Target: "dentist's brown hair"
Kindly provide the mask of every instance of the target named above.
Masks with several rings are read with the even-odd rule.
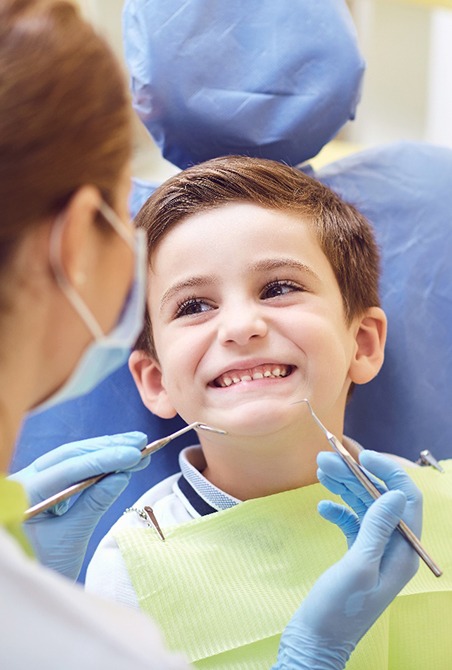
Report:
[[[79,187],[88,183],[97,187],[106,201],[112,204],[114,190],[132,151],[131,109],[127,84],[120,66],[108,45],[81,16],[74,3],[64,0],[0,0],[0,263],[3,269],[13,255],[16,245],[28,228],[59,212]]]

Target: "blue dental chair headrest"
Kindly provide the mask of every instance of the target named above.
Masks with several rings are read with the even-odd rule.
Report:
[[[257,0],[193,0],[182,2],[178,0],[147,0],[126,0],[123,11],[124,50],[130,74],[134,108],[162,151],[164,157],[180,168],[215,157],[228,154],[243,154],[275,159],[294,165],[313,157],[354,114],[359,97],[364,64],[357,45],[356,34],[346,3],[338,0],[269,1]]]

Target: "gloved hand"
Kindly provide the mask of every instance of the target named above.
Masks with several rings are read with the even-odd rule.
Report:
[[[401,517],[419,538],[422,522],[422,494],[399,465],[383,455],[370,451],[363,451],[360,457],[361,465],[384,481],[389,491],[375,502],[363,488],[337,454],[329,452],[318,454],[319,480],[333,492],[338,494],[353,508],[354,512],[331,501],[321,501],[319,511],[323,517],[338,525],[346,536],[350,548],[343,558],[326,571],[318,580],[286,628],[282,636],[275,670],[336,670],[343,669],[356,644],[415,573],[419,564],[418,555],[400,534],[393,532]]]
[[[139,431],[88,439],[63,445],[45,454],[23,469],[8,477],[21,483],[27,493],[31,507],[75,483],[95,475],[110,472],[114,473],[82,492],[73,504],[65,501],[27,521],[24,525],[25,532],[40,562],[70,578],[76,579],[80,571],[89,540],[95,527],[103,514],[127,486],[132,471],[142,469],[149,464],[150,457],[141,460],[140,450],[147,444],[146,434]]]

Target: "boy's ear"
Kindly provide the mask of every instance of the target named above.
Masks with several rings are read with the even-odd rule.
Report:
[[[349,374],[350,380],[356,384],[364,384],[370,381],[377,375],[381,368],[384,360],[384,350],[386,341],[387,329],[387,320],[384,311],[378,307],[370,307],[357,323],[357,328],[355,336],[356,344],[355,352],[350,367]]]
[[[153,413],[162,418],[168,419],[175,417],[177,413],[170,401],[162,382],[162,373],[156,360],[144,351],[140,350],[133,350],[129,357],[128,365],[144,405]]]

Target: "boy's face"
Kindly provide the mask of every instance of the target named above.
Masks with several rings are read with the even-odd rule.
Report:
[[[151,260],[149,306],[158,361],[141,375],[142,396],[149,399],[148,407],[161,416],[171,417],[174,408],[187,422],[199,421],[226,429],[229,433],[244,436],[271,433],[280,429],[294,418],[294,402],[307,397],[324,420],[342,418],[350,381],[356,381],[353,371],[358,351],[362,320],[355,320],[349,327],[345,322],[343,302],[333,271],[313,233],[311,225],[295,214],[266,209],[250,204],[236,203],[188,217],[172,229],[160,243]]]

